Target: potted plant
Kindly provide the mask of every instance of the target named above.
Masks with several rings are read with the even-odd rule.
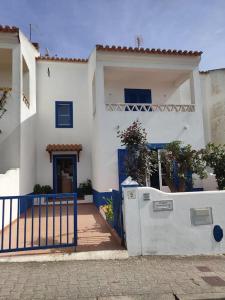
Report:
[[[92,184],[90,179],[87,179],[87,181],[82,183],[81,182],[78,188],[78,197],[82,198],[87,202],[93,202],[93,195]]]

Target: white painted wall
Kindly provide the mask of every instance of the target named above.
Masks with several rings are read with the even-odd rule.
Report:
[[[1,199],[1,196],[15,196],[19,195],[20,188],[19,181],[20,179],[19,168],[17,169],[13,169],[9,170],[4,174],[0,174],[0,197]],[[10,216],[10,200],[5,200],[4,219],[4,226],[6,226],[9,224]],[[18,205],[18,201],[19,200],[15,199],[12,202],[12,221],[16,219],[17,215]],[[2,222],[3,204],[3,200],[0,199],[0,219],[1,220],[0,225],[0,231],[2,228]]]
[[[53,185],[53,166],[50,162],[49,155],[46,151],[47,144],[82,144],[83,148],[80,154],[80,162],[77,163],[77,174],[78,184],[91,178],[91,119],[92,121],[88,85],[88,65],[84,63],[51,62],[40,61],[37,64],[37,111],[38,115],[37,120],[36,143],[37,177],[37,183]],[[55,128],[55,101],[73,101],[73,115],[74,119],[73,128]],[[48,77],[48,67],[50,72],[50,77]]]
[[[31,193],[36,182],[36,133],[36,91],[36,58],[39,54],[35,47],[31,44],[27,38],[20,32],[21,54],[21,92],[24,92],[22,87],[26,87],[25,91],[28,92],[29,90],[29,95],[25,95],[29,98],[30,104],[29,109],[22,100],[20,103],[20,145],[20,174],[21,178],[20,183],[20,194],[24,194]],[[23,59],[24,59],[29,70],[29,80],[27,83],[27,78],[23,76]],[[26,85],[29,84],[29,87]]]
[[[121,148],[120,141],[117,137],[117,125],[123,130],[127,128],[134,121],[139,119],[148,133],[147,139],[151,143],[167,143],[176,140],[181,140],[186,144],[190,143],[194,148],[198,149],[204,147],[205,143],[204,136],[202,110],[202,102],[198,70],[196,66],[196,61],[191,64],[190,59],[187,67],[187,61],[178,61],[171,59],[160,61],[144,58],[140,61],[132,57],[132,60],[128,61],[128,58],[123,58],[123,61],[117,57],[113,58],[109,56],[107,62],[105,56],[101,57],[97,56],[96,77],[95,83],[96,89],[96,113],[93,124],[93,129],[95,133],[93,143],[93,169],[94,173],[93,177],[94,189],[100,192],[105,192],[111,189],[118,189],[118,182],[117,149]],[[111,66],[118,67],[119,63],[121,67],[131,67],[133,72],[135,67],[161,69],[187,70],[192,67],[190,78],[192,102],[195,102],[195,112],[146,112],[106,111],[105,104],[105,82],[104,71],[106,67]],[[170,65],[173,60],[175,65]]]
[[[6,107],[7,111],[4,115],[0,120],[0,129],[3,131],[0,135],[0,173],[4,173],[11,168],[15,168],[19,167],[20,163],[19,159],[20,147],[20,104],[21,95],[20,76],[20,61],[21,57],[20,46],[17,39],[13,39],[10,43],[6,43],[0,34],[0,48],[5,49],[11,49],[12,53],[11,72],[11,80],[7,71],[6,76],[4,83],[11,86],[12,90],[7,99]]]
[[[211,254],[225,253],[225,242],[224,238],[219,243],[214,240],[213,233],[213,229],[214,225],[220,225],[224,231],[225,227],[225,220],[224,216],[225,204],[225,191],[185,193],[170,193],[168,194],[152,188],[142,187],[144,188],[124,188],[124,218],[127,246],[129,255],[188,255]],[[190,208],[206,208],[212,206],[213,221],[213,225],[205,225],[195,226],[191,224],[190,212]],[[159,201],[161,200],[173,200],[173,211],[163,211],[157,212],[153,211],[153,201]],[[150,201],[143,201],[143,193],[150,193]],[[128,198],[130,189],[134,191],[136,198],[132,199]]]
[[[190,80],[185,80],[179,87],[175,83],[175,79],[180,76],[182,79],[182,72],[174,72],[165,70],[157,71],[153,71],[151,70],[147,71],[144,69],[136,71],[135,69],[120,68],[110,69],[104,68],[104,79],[105,99],[105,103],[125,103],[124,88],[129,88],[150,89],[152,96],[152,104],[191,104]]]

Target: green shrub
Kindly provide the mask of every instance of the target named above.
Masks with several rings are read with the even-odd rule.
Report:
[[[92,183],[90,179],[87,179],[87,181],[83,183],[80,183],[80,184],[77,190],[78,196],[81,197],[85,195],[92,195],[93,192],[92,187]]]
[[[33,193],[36,194],[52,194],[53,192],[52,188],[50,187],[52,186],[47,185],[41,186],[40,184],[36,184],[33,189]]]
[[[36,194],[41,194],[42,192],[42,188],[40,184],[36,184],[33,189],[33,193]]]

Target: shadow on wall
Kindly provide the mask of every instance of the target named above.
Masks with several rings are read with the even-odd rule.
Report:
[[[35,121],[36,115],[32,115],[32,116],[28,118],[18,126],[1,142],[0,147],[0,174],[6,172],[11,169],[15,169],[20,168],[20,194],[26,194],[32,192],[35,181],[36,174],[35,151]]]
[[[0,174],[3,173],[7,172],[9,169],[13,169],[21,167],[20,166],[20,126],[17,126],[0,144]]]

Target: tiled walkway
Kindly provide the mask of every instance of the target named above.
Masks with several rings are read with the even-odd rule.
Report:
[[[49,262],[40,263],[36,262],[31,263],[0,263],[0,299],[9,300],[23,299],[68,300],[73,299],[96,300],[182,300],[225,299],[225,260],[224,256],[200,257],[153,257],[146,257],[132,258],[121,260]]]
[[[122,248],[117,240],[109,229],[109,227],[99,213],[94,204],[78,204],[78,245],[75,251],[115,250],[123,249]],[[40,242],[39,239],[39,212],[38,207],[35,207],[34,212],[34,224],[33,222],[34,229],[33,244],[36,245],[40,244],[42,246],[46,245],[46,208],[43,206],[41,210],[41,231]],[[62,252],[70,252],[75,250],[72,248],[56,248],[58,249],[39,250],[25,251],[0,254],[0,256],[10,255],[27,254]],[[49,207],[48,212],[48,235],[47,244],[53,244],[53,222],[52,216],[53,212],[52,207]],[[32,226],[31,221],[31,209],[27,210],[26,231],[26,247],[31,246],[31,230]],[[59,219],[60,211],[58,205],[55,209],[55,236],[54,240],[55,244],[59,244],[60,240],[60,230]],[[73,237],[73,204],[68,209],[68,240],[71,244]],[[66,205],[62,209],[62,243],[67,243],[67,220]],[[24,247],[24,217],[21,217],[19,224],[19,246]],[[12,236],[11,243],[12,248],[16,248],[17,238],[17,222],[16,220],[12,223],[11,236]],[[9,243],[9,227],[6,227],[4,231],[4,247],[8,247]],[[0,235],[0,241],[1,239],[1,233]]]
[[[92,204],[79,204],[78,207],[78,244],[77,251],[84,251],[107,250],[117,250],[122,249],[116,239],[109,230],[109,228],[104,219],[100,215],[96,207]]]

